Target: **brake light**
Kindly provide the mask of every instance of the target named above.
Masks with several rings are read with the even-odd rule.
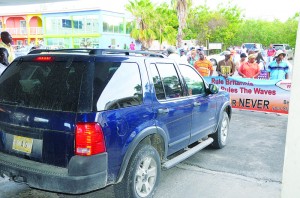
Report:
[[[75,138],[75,153],[76,155],[87,156],[93,155],[105,152],[106,150],[105,141],[102,129],[98,123],[77,123],[76,125]]]
[[[48,56],[41,56],[37,57],[33,60],[40,62],[53,62],[54,61],[54,57]]]

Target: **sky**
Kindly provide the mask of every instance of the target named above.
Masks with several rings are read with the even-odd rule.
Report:
[[[231,0],[231,5],[236,5],[243,10],[243,12],[246,18],[260,19],[269,20],[273,20],[276,18],[282,21],[284,21],[293,16],[296,12],[300,12],[300,5],[299,0],[286,0],[282,1],[266,0]],[[10,13],[18,14],[24,12],[32,12],[49,11],[49,12],[58,10],[59,11],[65,11],[69,9],[101,9],[113,11],[118,12],[125,12],[124,6],[129,0],[115,0],[111,1],[103,0],[76,0],[75,3],[65,2],[46,4],[35,5],[17,6],[7,6],[0,11],[4,14],[12,14]],[[206,2],[207,5],[212,9],[216,8],[218,4],[223,3],[229,3],[225,0],[193,0],[193,5],[202,5]],[[159,4],[165,2],[169,2],[172,0],[150,0],[154,3]],[[72,6],[69,5],[72,4]]]

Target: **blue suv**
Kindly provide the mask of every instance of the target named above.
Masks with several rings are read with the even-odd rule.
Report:
[[[69,194],[77,194],[89,192],[113,184],[116,197],[152,197],[159,182],[161,168],[168,169],[209,145],[217,149],[226,146],[231,114],[230,98],[227,92],[219,91],[216,85],[208,84],[192,66],[178,63],[161,55],[140,51],[88,49],[71,49],[67,50],[36,50],[14,60],[0,76],[0,175],[9,177],[14,181],[27,183],[30,187]]]

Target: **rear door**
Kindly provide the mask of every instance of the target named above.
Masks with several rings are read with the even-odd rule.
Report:
[[[182,80],[179,76],[175,64],[171,62],[163,62],[159,63],[149,62],[148,67],[150,71],[150,80],[153,82],[155,95],[153,95],[153,107],[155,114],[155,118],[157,127],[161,128],[166,132],[169,139],[168,145],[169,149],[168,155],[188,146],[190,137],[191,117],[193,108],[192,103],[192,99],[187,97],[182,84]]]
[[[74,155],[74,126],[79,98],[82,75],[84,75],[85,62],[77,61],[64,57],[53,57],[49,56],[35,57],[31,56],[18,59],[11,64],[0,77],[0,152],[6,153],[28,159],[58,166],[66,167],[70,158]]]

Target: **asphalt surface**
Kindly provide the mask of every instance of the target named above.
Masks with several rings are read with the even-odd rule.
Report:
[[[286,132],[288,115],[284,115],[268,114],[260,112],[242,111],[234,109],[230,126],[229,142],[227,146],[220,150],[216,150],[209,148],[202,150],[173,168],[162,172],[160,183],[154,198],[180,198],[184,197],[195,198],[254,198],[280,198]],[[30,197],[39,198],[54,198],[71,197],[94,198],[98,197],[107,198],[114,197],[113,192],[113,187],[111,186],[99,191],[77,196],[53,193],[30,188],[23,184],[19,184],[0,178],[0,198],[26,198]]]

